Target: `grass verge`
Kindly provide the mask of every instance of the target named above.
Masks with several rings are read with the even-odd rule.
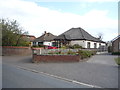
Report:
[[[120,64],[120,57],[116,58],[115,59],[116,62],[119,66]]]

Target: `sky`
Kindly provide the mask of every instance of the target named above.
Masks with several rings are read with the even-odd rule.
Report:
[[[24,30],[28,31],[30,35],[33,35],[37,37],[41,36],[44,32],[45,31],[49,32],[55,35],[59,35],[64,32],[74,27],[75,28],[80,27],[82,28],[93,36],[96,37],[101,33],[103,36],[103,41],[109,41],[116,37],[118,34],[118,0],[0,0],[0,18],[7,18],[11,20],[17,20],[20,25]]]

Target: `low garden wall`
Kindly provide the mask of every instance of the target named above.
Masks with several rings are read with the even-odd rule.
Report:
[[[2,46],[2,55],[6,56],[15,55],[32,55],[32,51],[30,47],[25,47],[11,46]]]
[[[36,49],[32,49],[33,53],[33,60],[32,58],[33,62],[37,63],[40,62],[78,62],[82,60],[86,60],[84,59],[87,58],[91,57],[91,56],[96,54],[96,51],[92,50],[86,50],[72,49],[50,49],[52,50],[48,49],[38,49],[34,48]]]
[[[78,55],[41,55],[33,54],[33,61],[34,63],[43,62],[79,62],[80,60],[80,56]]]

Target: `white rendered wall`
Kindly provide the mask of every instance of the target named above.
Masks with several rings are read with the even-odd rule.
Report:
[[[85,41],[83,40],[74,40],[76,41],[72,41],[71,40],[70,45],[78,44],[84,48],[85,48]]]
[[[105,43],[101,43],[101,46],[105,46],[106,44]]]
[[[44,45],[52,46],[52,42],[43,42],[43,46]]]

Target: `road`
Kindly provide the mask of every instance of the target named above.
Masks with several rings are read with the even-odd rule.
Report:
[[[5,88],[91,88],[91,87],[84,85],[82,85],[71,82],[59,79],[46,75],[39,73],[32,72],[28,70],[24,70],[17,67],[6,64],[3,64],[3,74],[2,76],[3,80],[2,87]]]
[[[3,56],[3,63],[14,66],[18,66],[33,70],[35,70],[39,72],[43,72],[47,73],[51,75],[59,76],[63,78],[67,78],[68,79],[77,81],[83,83],[91,85],[95,85],[104,88],[118,88],[118,65],[115,63],[114,58],[119,57],[117,56],[106,54],[101,54],[103,55],[98,55],[92,56],[89,60],[81,62],[71,63],[37,63],[32,63],[32,56]]]

